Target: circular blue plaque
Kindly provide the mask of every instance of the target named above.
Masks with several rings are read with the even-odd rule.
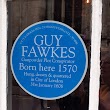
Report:
[[[88,60],[87,51],[84,43],[80,36],[75,32],[75,30],[63,23],[62,23],[55,21],[42,21],[32,25],[27,28],[19,35],[14,44],[12,48],[10,61],[11,63],[11,67],[14,77],[21,88],[28,93],[33,96],[37,98],[48,100],[58,99],[66,96],[76,90],[78,86],[79,86],[83,79],[87,70]]]

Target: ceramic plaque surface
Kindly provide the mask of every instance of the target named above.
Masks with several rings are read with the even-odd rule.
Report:
[[[80,36],[77,34],[75,30],[63,23],[58,22],[54,21],[43,21],[34,24],[25,29],[18,37],[15,42],[12,49],[11,56],[11,66],[13,73],[14,76],[16,80],[21,87],[23,89],[32,96],[43,99],[50,99],[48,100],[61,98],[65,96],[66,96],[71,93],[79,86],[83,79],[85,75],[87,68],[88,62],[87,51],[84,43]]]

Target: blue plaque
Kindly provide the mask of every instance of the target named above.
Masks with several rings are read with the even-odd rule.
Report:
[[[75,30],[63,23],[62,23],[55,21],[42,21],[32,25],[27,28],[19,35],[14,44],[12,48],[10,61],[11,59],[11,67],[14,77],[21,88],[29,94],[37,98],[48,100],[58,99],[66,96],[76,90],[77,88],[81,83],[85,75],[87,70],[88,60],[87,51],[84,43],[80,36],[77,34]]]

